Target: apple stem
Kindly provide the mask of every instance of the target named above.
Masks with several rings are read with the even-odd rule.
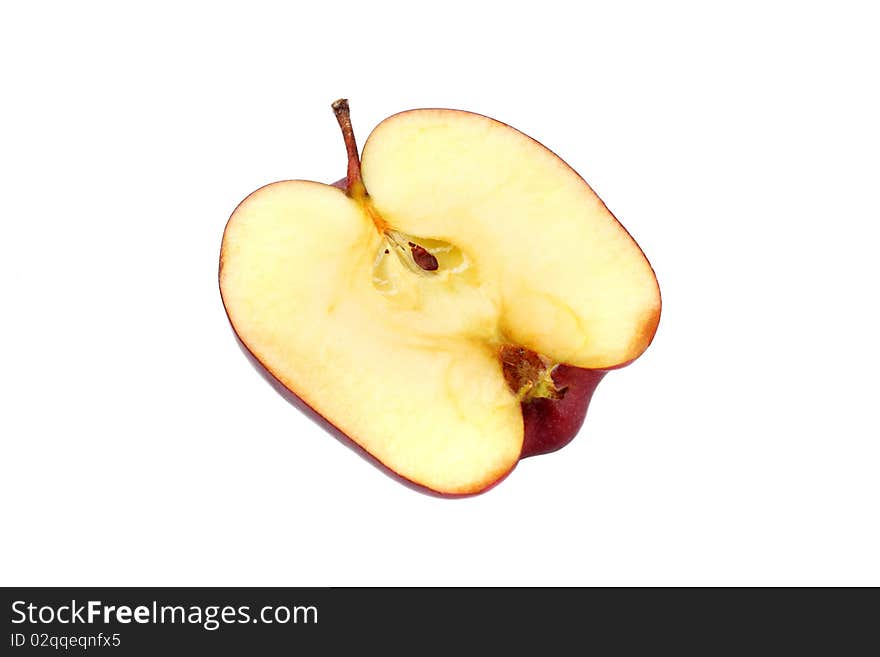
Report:
[[[349,196],[355,198],[363,198],[367,196],[367,192],[362,180],[360,162],[356,141],[351,123],[348,99],[337,99],[331,106],[342,131],[347,153],[348,161],[347,177],[346,179],[347,187],[346,191]]]

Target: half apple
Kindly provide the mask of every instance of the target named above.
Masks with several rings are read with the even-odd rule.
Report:
[[[240,341],[280,383],[368,453],[403,478],[442,494],[472,494],[486,489],[509,473],[523,454],[526,417],[539,418],[529,404],[587,407],[566,395],[590,395],[593,389],[567,390],[554,375],[560,363],[569,369],[605,370],[635,360],[651,342],[660,317],[660,294],[653,270],[635,242],[585,182],[551,151],[512,127],[478,114],[449,109],[419,109],[391,116],[373,130],[359,159],[346,100],[333,103],[348,150],[348,175],[341,187],[300,180],[276,182],[251,193],[236,209],[226,225],[220,256],[220,288],[227,314]]]

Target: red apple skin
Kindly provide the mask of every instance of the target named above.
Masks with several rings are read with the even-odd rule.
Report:
[[[553,379],[559,389],[568,387],[562,399],[556,400],[542,398],[521,404],[524,424],[524,438],[520,459],[555,451],[567,445],[578,433],[584,421],[594,391],[606,373],[606,370],[592,370],[574,367],[562,364],[553,373]]]

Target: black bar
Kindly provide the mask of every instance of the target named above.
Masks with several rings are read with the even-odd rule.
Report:
[[[528,648],[540,655],[622,652],[694,649],[710,655],[721,649],[788,652],[800,645],[834,654],[858,654],[876,618],[878,597],[874,589],[413,589],[289,588],[2,588],[5,624],[2,654],[111,654],[115,655],[202,654],[212,651],[235,654],[335,654],[356,649],[418,655],[448,648],[455,656],[489,650],[495,655],[506,645],[517,654]],[[876,636],[867,643],[876,647]]]

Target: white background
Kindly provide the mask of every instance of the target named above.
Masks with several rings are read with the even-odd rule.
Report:
[[[542,3],[248,2],[231,11],[216,3],[4,5],[0,19],[2,73],[0,275],[2,282],[2,415],[0,583],[122,585],[880,584],[877,267],[878,151],[877,18],[866,3],[734,3],[725,11],[700,3]],[[220,238],[227,216],[245,195],[267,182],[291,177],[333,182],[345,172],[344,149],[328,104],[341,95],[350,98],[360,143],[380,120],[403,109],[430,105],[470,109],[508,122],[552,148],[585,176],[644,248],[660,279],[665,308],[655,343],[638,363],[605,378],[579,438],[559,453],[527,460],[500,486],[476,499],[442,500],[415,493],[388,478],[294,410],[264,383],[238,350],[221,305],[216,278]]]

